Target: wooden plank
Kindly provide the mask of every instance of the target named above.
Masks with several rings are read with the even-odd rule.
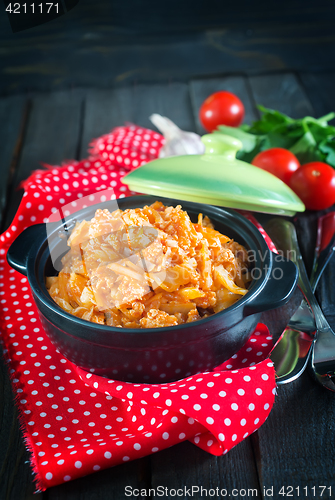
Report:
[[[335,110],[335,97],[334,93],[335,79],[335,72],[327,73],[302,73],[300,76],[301,81],[315,109],[317,118],[324,115]],[[317,291],[317,296],[322,306],[324,312],[332,327],[335,328],[335,317],[334,313],[335,293],[334,281],[335,275],[335,261],[334,255],[321,279]],[[316,219],[318,214],[314,214],[315,226],[317,222]],[[334,119],[331,124],[335,123]],[[332,207],[333,211],[335,207]]]
[[[28,177],[32,171],[41,168],[41,163],[58,164],[67,159],[73,159],[77,157],[81,130],[81,119],[83,99],[83,93],[75,91],[59,91],[61,92],[39,94],[32,98],[29,118],[22,151],[14,177],[11,189],[9,193],[9,203],[6,209],[5,226],[8,227],[12,220],[19,205],[23,192],[18,189],[20,182]]]
[[[85,158],[88,153],[88,146],[92,140],[111,131],[113,127],[123,125],[125,121],[133,121],[132,96],[132,87],[121,88],[116,91],[112,90],[96,90],[92,89],[87,92],[85,103],[84,121],[80,155],[81,158]]]
[[[250,84],[257,99],[263,96],[264,105],[278,109],[289,114],[294,117],[300,117],[306,115],[321,116],[335,109],[335,98],[334,94],[335,78],[335,72],[328,73],[301,73],[297,79],[293,74],[250,78]],[[317,220],[319,213],[312,211],[296,217],[295,222],[298,232],[302,252],[308,273],[310,274],[313,260],[316,237]],[[333,306],[335,299],[334,277],[335,273],[335,262],[333,258],[327,270],[322,277],[317,291],[317,295],[327,316],[331,316],[333,312]]]
[[[324,272],[320,279],[316,292],[316,296],[329,323],[335,332],[335,312],[334,308],[335,300],[335,257],[333,251],[333,255]],[[317,224],[315,219],[315,221],[315,227]],[[335,208],[333,205],[333,211]]]
[[[334,450],[330,436],[334,434],[335,410],[334,394],[318,385],[311,378],[308,373],[304,373],[299,379],[289,384],[278,387],[278,393],[274,407],[268,419],[258,432],[259,439],[258,462],[261,487],[274,487],[274,493],[273,498],[281,498],[279,491],[281,487],[293,487],[293,498],[305,498],[309,499],[322,498],[319,485],[324,485],[332,488],[332,495],[335,487],[335,482],[333,466],[334,460]],[[327,498],[331,498],[328,490],[324,494]],[[296,495],[298,486],[300,490],[300,496]],[[313,495],[313,487],[317,488]]]
[[[148,488],[150,484],[150,457],[144,458],[106,470],[91,475],[47,490],[47,500],[56,500],[66,498],[70,500],[98,500],[105,498],[117,500],[124,497],[125,488],[127,485],[133,488]],[[113,127],[121,125],[128,121],[136,121],[141,115],[135,102],[134,95],[134,88],[126,87],[121,89],[106,91],[87,90],[85,94],[84,119],[81,131],[80,149],[79,156],[82,158],[87,156],[87,148],[92,139],[110,131]],[[165,89],[160,89],[160,93],[163,99]],[[157,95],[157,90],[153,89],[152,95]],[[144,125],[150,125],[147,123],[138,123]]]
[[[54,164],[60,163],[64,158],[73,158],[77,156],[81,141],[81,135],[83,128],[80,123],[82,114],[83,92],[60,92],[36,96],[33,100],[31,114],[18,172],[15,178],[16,183],[27,177],[33,168],[37,168],[39,160]],[[129,484],[135,488],[148,486],[148,458],[95,474],[87,478],[80,479],[72,483],[67,483],[51,489],[44,494],[46,498],[85,498],[89,499],[112,498],[117,499],[123,497],[125,486]],[[0,441],[3,445],[0,450],[4,452],[3,469],[8,480],[2,482],[3,494],[0,488],[0,498],[8,498],[15,500],[21,500],[33,491],[30,469],[28,465],[24,464],[25,470],[18,470],[22,476],[22,483],[15,481],[18,466],[15,461],[27,461],[28,457],[18,433],[18,426],[15,408],[11,404],[10,411],[6,408],[8,415],[5,426],[1,427]],[[9,211],[14,213],[18,202],[18,197],[11,197]],[[10,393],[10,384],[5,375],[2,382]],[[89,122],[90,116],[88,106],[85,116]],[[8,430],[12,425],[14,429],[8,439]],[[11,401],[7,393],[2,401]],[[100,103],[105,107],[105,100]],[[111,489],[115,496],[111,497]],[[128,117],[123,114],[123,120]]]
[[[168,9],[147,0],[141,5],[135,0],[129,0],[126,5],[122,0],[117,0],[112,4],[107,0],[100,0],[98,9],[88,0],[82,0],[73,11],[62,17],[58,18],[57,22],[47,23],[32,30],[17,33],[10,39],[12,32],[8,19],[5,13],[0,19],[0,33],[2,42],[11,41],[18,44],[37,45],[40,36],[46,44],[49,40],[48,35],[57,41],[61,48],[69,40],[75,41],[82,38],[89,25],[90,31],[85,40],[97,43],[105,36],[114,41],[119,41],[131,43],[130,36],[136,34],[137,38],[168,35],[178,35],[178,39],[183,33],[198,32],[213,29],[236,27],[240,26],[241,31],[261,26],[264,30],[268,29],[274,31],[279,28],[295,27],[313,23],[318,24],[314,29],[320,24],[333,21],[335,16],[333,4],[327,0],[321,0],[307,6],[304,0],[284,0],[280,5],[274,4],[270,9],[266,0],[260,0],[251,6],[248,0],[223,5],[215,0],[209,1],[205,10],[202,0],[194,0],[192,10],[187,3],[181,3],[177,0],[171,0]],[[68,29],[70,22],[72,29]]]
[[[233,77],[229,77],[213,78],[192,80],[190,83],[190,91],[194,116],[198,133],[204,134],[205,131],[200,123],[198,115],[200,107],[204,100],[213,93],[222,90],[232,92],[238,96],[243,102],[245,109],[245,116],[244,123],[250,123],[257,118],[257,115],[248,86],[247,79],[241,76],[235,76]]]
[[[152,489],[160,486],[176,490],[181,489],[185,492],[184,488],[202,487],[208,490],[212,489],[227,490],[227,497],[231,496],[231,492],[234,488],[241,489],[252,489],[257,490],[257,496],[254,491],[254,498],[259,498],[260,494],[255,465],[250,439],[247,439],[231,450],[226,455],[219,457],[214,457],[189,442],[185,442],[156,454],[152,458]],[[185,499],[190,497],[187,492],[177,498]],[[194,498],[200,498],[200,493],[194,494]],[[220,498],[219,494],[214,498]],[[172,495],[165,498],[172,498]],[[225,497],[224,493],[221,498]]]
[[[269,108],[278,110],[294,118],[300,118],[306,115],[313,115],[314,110],[304,90],[295,75],[291,73],[282,74],[255,76],[249,78],[250,85],[253,93],[255,102]]]
[[[261,482],[261,491],[264,486],[289,484],[290,479],[292,486],[302,485],[305,478],[309,487],[319,484],[321,480],[328,481],[327,486],[331,485],[332,477],[331,465],[334,459],[333,452],[328,439],[328,428],[332,434],[334,421],[332,395],[320,389],[310,381],[306,373],[303,383],[296,383],[286,387],[280,387],[276,405],[267,422],[258,432],[258,438],[252,441],[254,451],[259,459],[257,463]],[[80,479],[47,491],[45,497],[54,500],[61,498],[92,500],[103,498],[123,498],[125,485],[129,484],[135,487],[146,487],[160,484],[173,487],[190,483],[225,487],[229,484],[239,487],[251,487],[257,482],[251,444],[248,440],[235,447],[226,457],[212,457],[189,443],[182,444],[145,459],[127,464]],[[119,120],[114,124],[118,125],[121,118],[128,119],[122,110],[132,109],[132,120],[144,125],[149,114],[145,101],[151,94],[149,86],[127,102],[127,96],[135,96],[135,90],[130,88],[129,95],[125,92],[123,97],[124,101],[117,114],[107,112],[106,97],[93,98],[88,94],[86,101],[83,148],[84,142],[105,131],[95,132],[97,125],[105,126],[99,119],[105,120],[106,128],[109,123],[109,116]],[[153,91],[151,105],[163,107],[161,113],[168,114],[163,110],[172,108],[171,100],[164,101],[164,89],[159,90],[156,86],[156,95]],[[72,157],[80,147],[80,123],[78,135],[72,146]],[[8,446],[5,440],[3,450],[8,450],[14,458],[18,447]],[[44,152],[48,153],[47,144],[52,144],[53,135],[47,132]],[[21,500],[23,494],[29,494],[21,488],[20,493],[15,497],[16,491],[10,500]],[[152,482],[148,474],[148,460],[152,463]],[[328,464],[324,464],[324,460],[322,456],[323,446]],[[41,159],[30,150],[30,158]],[[59,156],[58,162],[64,158],[64,150]],[[142,104],[134,104],[142,96]],[[314,448],[316,459],[321,465],[315,465]],[[6,437],[3,432],[0,436],[0,441]],[[96,102],[100,102],[99,109],[95,109]],[[120,101],[114,99],[114,106]],[[315,426],[320,422],[320,430]],[[279,325],[276,318],[273,324]],[[332,420],[328,422],[328,414]],[[306,456],[310,465],[306,464]],[[59,115],[64,116],[65,110]],[[325,471],[325,477],[320,474]],[[52,112],[51,106],[47,111]],[[44,116],[41,109],[40,116]]]
[[[104,499],[113,500],[119,500],[125,498],[126,486],[136,489],[149,489],[150,485],[150,457],[145,457],[128,463],[116,466],[70,482],[52,488],[46,492],[48,497],[44,500],[100,500]],[[142,499],[142,495],[135,497]]]
[[[230,460],[225,457],[217,458],[211,456],[189,443],[183,443],[151,456],[152,474],[151,488],[155,488],[160,485],[176,489],[194,485],[202,485],[208,488],[212,487],[223,486],[222,477],[223,468],[229,464],[231,471],[236,469],[242,478],[240,483],[256,485],[257,481],[251,448],[245,443],[230,454]],[[134,114],[137,118],[136,122],[147,126],[149,113],[156,112],[168,116],[181,128],[185,130],[195,130],[197,126],[194,111],[194,95],[192,95],[192,109],[187,87],[183,85],[172,84],[168,86],[139,86],[135,88],[134,97],[135,109]],[[241,96],[245,96],[246,89],[241,78],[227,79],[227,85],[236,85],[239,89]],[[200,82],[194,82],[195,92],[198,99],[202,89],[206,92],[206,85]],[[240,460],[243,455],[250,457],[250,461]],[[220,85],[218,81],[210,81],[210,85]],[[233,479],[229,486],[233,487]]]
[[[315,498],[321,495],[319,491],[313,496],[313,486],[321,485],[334,486],[334,477],[331,464],[334,459],[334,451],[325,439],[334,418],[335,402],[333,395],[317,385],[306,372],[298,380],[279,387],[274,407],[268,419],[255,435],[254,448],[258,469],[261,488],[274,488],[273,498],[277,498],[281,487],[300,488],[300,497]],[[250,84],[256,101],[295,117],[300,117],[307,114],[314,115],[314,110],[304,91],[295,76],[291,74],[250,78]],[[315,214],[301,214],[295,221],[302,250],[306,263],[310,266],[315,238]],[[270,315],[267,323],[271,330],[278,328],[279,323],[275,319],[272,324]],[[293,489],[293,496],[298,497],[297,489]],[[299,297],[295,293],[295,301]],[[305,494],[304,487],[308,487]]]
[[[177,83],[167,84],[135,85],[112,90],[88,91],[85,103],[85,115],[82,146],[81,151],[81,157],[85,157],[87,153],[87,148],[92,139],[110,131],[113,127],[123,125],[127,122],[132,122],[148,128],[155,129],[148,117],[153,113],[158,113],[168,117],[184,130],[193,130],[194,126],[187,84]]]
[[[0,99],[0,141],[1,145],[0,152],[0,160],[2,179],[0,187],[0,226],[2,222],[3,212],[6,204],[8,188],[12,181],[15,170],[21,150],[25,124],[28,112],[28,103],[27,98],[23,95],[19,95]]]
[[[55,21],[13,35],[6,15],[0,17],[0,41],[2,49],[2,68],[0,86],[0,93],[18,92],[27,89],[42,90],[68,88],[75,86],[106,88],[120,84],[137,82],[166,81],[171,78],[185,81],[191,78],[238,73],[255,74],[293,69],[317,70],[332,69],[335,38],[333,30],[334,18],[334,5],[328,0],[308,5],[302,0],[293,1],[286,0],[287,7],[274,3],[269,7],[265,0],[251,4],[248,0],[241,3],[215,1],[203,8],[203,0],[198,0],[190,9],[187,3],[176,0],[166,9],[157,4],[143,8],[141,3],[133,1],[131,6],[121,1],[115,3],[105,0],[97,8],[91,1],[82,0],[72,11]]]
[[[7,366],[1,356],[0,365],[0,487],[0,498],[11,500],[26,500],[34,498],[41,499],[42,495],[33,495],[35,489],[31,469],[28,464],[29,455],[24,445],[19,423],[18,414],[14,402],[14,397],[8,375]],[[19,95],[0,99],[0,140],[1,144],[0,153],[1,177],[2,181],[0,187],[0,220],[3,220],[9,189],[12,183],[20,154],[23,140],[28,112],[27,98],[23,95]]]
[[[321,498],[318,486],[315,493],[313,487],[321,484],[334,487],[334,476],[331,464],[334,459],[334,449],[325,442],[325,436],[329,433],[328,424],[334,420],[335,404],[333,395],[328,391],[317,384],[306,371],[298,380],[285,385],[277,386],[277,394],[274,406],[266,422],[253,436],[253,448],[257,463],[261,491],[273,487],[274,494],[269,490],[269,498],[279,498],[280,487],[284,487],[287,493],[290,486],[294,487],[293,498]],[[297,290],[287,306],[262,314],[262,320],[267,326],[276,339],[298,306],[302,297],[301,293]],[[306,249],[304,243],[310,239],[312,231],[309,225],[301,222],[297,225],[302,250]],[[296,488],[300,488],[300,497],[298,496]]]
[[[190,443],[186,442],[151,456],[152,472],[151,488],[161,486],[174,489],[201,485],[205,488],[232,488],[237,485],[247,486],[258,489],[257,476],[250,442],[246,441],[238,446],[226,456],[220,457],[214,457],[196,447]],[[198,103],[203,101],[210,93],[220,89],[223,84],[227,90],[234,90],[246,103],[247,113],[250,118],[252,111],[252,104],[249,98],[245,79],[237,77],[223,79],[195,80],[190,83],[191,103],[187,95],[185,87],[181,87],[178,97],[184,96],[178,101],[172,91],[177,86],[171,86],[167,92],[157,87],[155,94],[151,93],[153,87],[142,87],[137,94],[137,99],[142,103],[140,108],[137,108],[138,123],[145,123],[148,110],[165,114],[175,121],[181,128],[188,130],[195,130],[202,133],[197,120],[197,113]],[[170,110],[168,115],[166,109]],[[148,101],[151,104],[147,107]],[[187,494],[181,497],[186,498]]]
[[[29,455],[25,447],[22,436],[17,411],[14,405],[14,397],[8,375],[7,367],[1,356],[0,365],[0,498],[4,500],[42,500],[43,494],[34,494],[35,489],[32,472],[30,466],[28,465]]]
[[[14,173],[6,204],[5,225],[9,224],[16,211],[22,195],[22,191],[16,191],[18,184],[30,174],[32,170],[40,167],[39,161],[51,163],[59,163],[65,158],[72,158],[76,156],[78,146],[82,97],[66,92],[51,94],[43,94],[32,99],[31,110],[24,135],[23,147],[20,156],[17,167]],[[34,488],[31,471],[27,461],[29,457],[20,435],[17,412],[14,406],[10,383],[3,367],[0,388],[1,386],[3,405],[1,409],[2,422],[0,434],[0,447],[2,470],[2,475],[0,483],[0,498],[17,500],[31,498]]]
[[[133,100],[135,108],[134,111],[134,118],[135,122],[145,127],[155,128],[154,127],[148,117],[153,113],[157,113],[169,118],[178,125],[181,129],[194,131],[194,121],[191,106],[188,85],[183,83],[175,83],[171,82],[166,84],[146,85],[136,85],[134,88]]]
[[[167,116],[184,129],[194,130],[195,126],[187,86],[182,84],[171,84],[169,85],[140,85],[133,87],[108,91],[91,91],[87,93],[85,105],[85,115],[82,156],[86,155],[86,148],[89,141],[100,134],[105,133],[114,126],[119,125],[126,121],[132,121],[140,125],[152,127],[147,117],[154,111]],[[185,462],[185,455],[179,451],[180,447],[174,447],[159,454],[155,454],[151,458],[153,476],[151,486],[166,485],[173,487],[184,484],[210,484],[202,479],[210,471],[212,484],[222,485],[222,470],[229,464],[231,471],[230,478],[234,477],[233,470],[237,469],[241,478],[241,487],[246,484],[257,488],[257,477],[250,442],[245,442],[229,454],[229,460],[225,456],[218,464],[218,459],[213,457],[187,443],[180,446],[186,448],[185,454],[191,459]],[[240,90],[240,95],[245,100],[246,85],[243,79],[228,79],[228,84],[238,86]],[[206,456],[207,469],[204,469],[203,461],[200,457]],[[179,479],[176,483],[176,471],[179,471]],[[249,100],[249,110],[253,104]],[[243,459],[247,454],[250,460]],[[195,478],[199,479],[199,483],[195,483]],[[229,486],[233,487],[233,478]],[[181,462],[186,466],[181,469]],[[193,449],[191,454],[189,448]]]
[[[335,81],[335,71],[329,72],[313,73],[307,72],[303,72],[299,75],[302,83],[309,98],[312,103],[315,110],[316,117],[322,116],[332,111],[335,111],[335,97],[334,93]]]

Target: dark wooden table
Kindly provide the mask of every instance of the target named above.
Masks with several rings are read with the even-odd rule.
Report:
[[[293,487],[291,498],[335,498],[335,436],[335,395],[316,384],[307,373],[292,383],[279,387],[274,407],[266,423],[255,433],[222,457],[214,457],[187,442],[147,457],[52,488],[43,493],[33,495],[34,488],[28,453],[23,442],[6,366],[1,363],[0,380],[0,500],[36,500],[104,500],[125,498],[125,486],[147,490],[139,498],[156,498],[148,489],[160,486],[177,489],[199,485],[209,489],[226,488],[230,494],[234,488],[240,491],[235,498],[248,498],[248,490],[255,489],[254,498],[287,498],[278,492],[290,493],[289,486]],[[0,99],[0,207],[2,232],[9,225],[18,206],[22,194],[17,185],[42,163],[58,164],[65,159],[79,159],[85,157],[90,140],[127,121],[150,127],[149,115],[154,112],[168,116],[183,129],[202,132],[197,117],[197,111],[203,99],[213,91],[225,89],[235,92],[245,102],[247,123],[257,118],[256,103],[275,108],[294,117],[300,117],[307,114],[319,116],[335,109],[335,73],[306,73],[286,73],[252,76],[225,76],[212,79],[201,79],[184,82],[131,85],[110,90],[74,89],[47,93],[21,94]],[[308,213],[295,219],[303,254],[309,268],[313,251],[317,213]],[[335,301],[334,281],[335,265],[334,261],[329,267],[318,289],[318,297],[334,327],[333,305]],[[299,302],[298,291],[288,305],[264,315],[263,320],[275,336],[280,333]],[[327,489],[322,496],[320,486],[332,487],[332,497]],[[273,495],[263,491],[273,487]],[[189,498],[187,494],[177,498]]]

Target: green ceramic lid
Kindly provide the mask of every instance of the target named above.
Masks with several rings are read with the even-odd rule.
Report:
[[[236,159],[236,152],[243,146],[238,139],[222,134],[209,134],[202,137],[206,150],[204,155],[193,155],[177,156],[153,160],[123,177],[122,182],[128,185],[131,190],[141,193],[226,207],[290,216],[305,210],[304,204],[286,184],[273,175],[259,168],[245,162]]]

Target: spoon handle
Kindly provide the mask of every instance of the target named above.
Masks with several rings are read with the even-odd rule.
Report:
[[[301,254],[299,248],[295,229],[292,223],[282,219],[272,219],[265,227],[265,229],[274,242],[277,247],[286,257],[291,259],[297,265],[299,272],[299,279],[298,284],[305,296],[299,308],[288,324],[290,328],[286,328],[276,345],[271,359],[275,362],[276,358],[276,353],[278,352],[279,360],[289,358],[286,351],[283,354],[281,347],[283,340],[288,340],[292,327],[294,332],[300,334],[297,339],[293,340],[290,344],[290,350],[306,353],[298,357],[298,362],[293,363],[289,371],[280,376],[277,383],[286,383],[298,377],[304,370],[308,363],[313,375],[324,385],[324,383],[317,375],[311,363],[314,354],[313,347],[317,336],[321,333],[323,338],[329,339],[333,335],[327,321],[322,312],[320,307],[315,298],[314,293],[317,283],[329,260],[333,252],[334,246],[331,242],[333,237],[333,232],[328,230],[326,233],[322,230],[329,227],[328,223],[331,219],[330,215],[325,225],[321,225],[324,220],[322,219],[319,224],[318,243],[315,253],[313,279],[309,282]],[[311,329],[311,336],[307,345],[307,352],[304,332],[307,332],[306,325]],[[335,391],[335,386],[328,381],[328,388]],[[300,343],[304,346],[302,351],[300,351]],[[295,320],[297,326],[292,326]],[[326,234],[328,238],[321,237]],[[288,342],[284,342],[284,348]],[[301,328],[297,328],[299,324]]]
[[[335,249],[335,211],[332,211],[318,218],[317,237],[312,270],[310,281],[313,292],[315,291],[320,277],[331,258]]]
[[[313,293],[298,243],[296,231],[294,225],[290,222],[284,219],[275,219],[271,219],[265,228],[278,249],[282,252],[284,256],[294,262],[298,268],[299,274],[298,284],[307,299],[308,302],[312,308],[319,307]]]
[[[296,231],[294,225],[290,222],[284,219],[272,219],[267,226],[267,230],[277,247],[281,249],[285,257],[291,260],[297,265],[299,272],[298,284],[314,314],[316,326],[318,331],[323,331],[328,330],[329,326],[316,299],[308,277],[307,273],[299,247]],[[320,279],[321,273],[325,266],[319,266],[315,273],[316,279]]]

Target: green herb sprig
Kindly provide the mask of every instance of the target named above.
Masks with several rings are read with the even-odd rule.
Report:
[[[262,114],[261,118],[250,125],[243,124],[238,128],[220,125],[215,133],[223,133],[232,136],[241,140],[243,147],[237,154],[237,158],[250,163],[259,152],[270,148],[281,147],[289,150],[296,155],[301,164],[303,164],[314,161],[321,161],[330,165],[335,168],[335,126],[329,125],[329,121],[335,117],[335,113],[332,112],[318,119],[308,116],[296,120],[278,111],[269,109],[259,105],[258,108]]]

